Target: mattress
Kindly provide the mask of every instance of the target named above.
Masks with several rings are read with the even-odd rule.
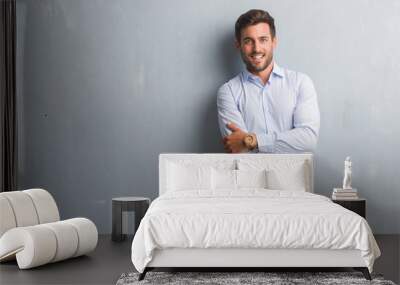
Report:
[[[306,249],[359,250],[368,269],[372,272],[374,260],[381,254],[368,224],[364,218],[332,202],[328,197],[306,192],[280,190],[254,189],[249,189],[235,191],[221,189],[217,191],[203,190],[192,190],[168,192],[154,200],[142,221],[132,242],[132,261],[136,269],[141,273],[153,257],[156,249],[180,248],[201,249],[235,248],[258,249]]]

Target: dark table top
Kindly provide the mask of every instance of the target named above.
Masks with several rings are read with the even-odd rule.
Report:
[[[112,201],[124,202],[128,202],[145,201],[150,201],[150,198],[142,197],[126,196],[128,197],[120,197],[112,198]]]

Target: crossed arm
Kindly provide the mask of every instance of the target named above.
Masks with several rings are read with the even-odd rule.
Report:
[[[246,147],[246,146],[244,142],[244,138],[248,133],[244,131],[238,127],[233,123],[229,123],[225,126],[233,132],[229,135],[223,137],[222,142],[224,144],[224,148],[226,152],[230,153],[234,153],[247,152],[251,150]]]
[[[317,100],[317,96],[312,81],[306,76],[300,84],[297,102],[293,115],[293,129],[281,132],[273,131],[266,133],[255,133],[258,151],[268,153],[291,153],[312,151],[316,148],[319,133],[320,121],[320,115]],[[236,104],[232,92],[226,83],[219,89],[217,98],[218,118],[220,130],[223,137],[224,148],[226,152],[236,153],[249,151],[244,144],[243,139],[248,133],[243,117]]]

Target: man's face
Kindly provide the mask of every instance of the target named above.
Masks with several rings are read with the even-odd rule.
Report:
[[[251,25],[241,30],[241,38],[240,43],[236,41],[236,47],[240,50],[241,56],[249,71],[252,72],[260,72],[264,70],[271,64],[273,57],[273,51],[276,45],[276,37],[272,38],[269,25],[265,23],[259,23],[255,25]]]

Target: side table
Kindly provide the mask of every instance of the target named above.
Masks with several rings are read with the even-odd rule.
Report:
[[[333,202],[342,206],[343,207],[356,213],[364,218],[366,218],[366,199],[362,198],[357,198],[359,199],[349,200],[344,200],[332,199]]]
[[[150,199],[145,197],[119,197],[112,199],[112,241],[122,241],[126,238],[126,234],[122,234],[122,212],[127,211],[135,211],[135,233],[139,226],[141,220],[144,216],[150,204]]]

